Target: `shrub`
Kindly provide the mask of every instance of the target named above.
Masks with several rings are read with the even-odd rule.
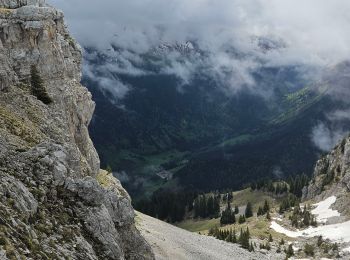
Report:
[[[269,242],[273,242],[273,238],[271,234],[269,234]]]
[[[7,240],[4,236],[4,234],[0,234],[0,245],[4,246],[5,245],[7,244]]]
[[[308,244],[306,244],[304,248],[304,251],[307,256],[314,256],[314,247],[312,245]]]
[[[294,251],[293,246],[291,243],[288,247],[288,249],[286,251],[286,257],[289,258],[294,255]]]

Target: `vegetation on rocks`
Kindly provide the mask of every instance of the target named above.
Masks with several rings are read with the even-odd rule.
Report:
[[[32,65],[31,68],[31,79],[32,95],[36,96],[37,98],[45,104],[47,105],[53,102],[52,98],[49,95],[44,85],[44,82],[41,77],[35,65]]]

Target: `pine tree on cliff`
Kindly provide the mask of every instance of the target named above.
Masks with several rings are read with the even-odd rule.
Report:
[[[34,64],[31,68],[31,87],[32,95],[36,96],[38,100],[42,101],[45,104],[49,104],[53,102],[53,101],[49,95],[48,94],[44,86],[44,83],[35,65]]]

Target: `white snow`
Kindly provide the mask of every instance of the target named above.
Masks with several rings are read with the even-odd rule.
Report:
[[[346,252],[350,252],[350,247],[346,247],[348,248],[344,248],[342,251]]]
[[[323,201],[313,205],[317,207],[311,211],[311,213],[317,216],[317,221],[320,223],[326,223],[329,218],[333,217],[340,216],[340,213],[337,211],[330,208],[336,201],[336,197],[335,196],[331,196]]]
[[[309,237],[322,236],[335,242],[350,242],[350,221],[347,221],[347,222],[336,224],[320,226],[315,228],[309,228],[301,233],[304,235],[305,234]]]
[[[291,231],[287,229],[286,229],[274,221],[272,221],[270,227],[276,231],[276,232],[284,234],[289,237],[294,238],[299,237],[300,235],[298,231]]]
[[[280,217],[274,217],[271,219],[279,221],[283,221],[284,220]]]
[[[292,246],[294,251],[296,252],[299,251],[300,248],[295,246]]]
[[[342,223],[329,225],[320,226],[315,228],[311,227],[305,230],[300,230],[292,231],[285,228],[280,225],[274,221],[271,224],[271,228],[277,232],[282,233],[289,237],[293,238],[300,237],[308,237],[323,236],[324,238],[329,239],[335,242],[350,242],[350,221]]]
[[[309,227],[309,229],[292,231],[285,228],[280,225],[276,222],[272,221],[270,227],[277,232],[282,233],[289,237],[293,238],[300,237],[309,237],[322,236],[335,242],[341,242],[350,243],[350,221],[345,222],[336,224],[317,226],[319,227]],[[333,196],[314,205],[316,208],[311,213],[317,215],[317,221],[325,223],[330,217],[339,216],[341,215],[338,211],[330,209],[331,205],[335,203],[337,197]],[[346,249],[350,252],[350,247]]]

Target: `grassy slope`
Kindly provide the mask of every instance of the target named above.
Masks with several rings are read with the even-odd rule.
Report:
[[[240,207],[240,212],[244,211],[244,208],[249,200],[252,204],[254,213],[256,213],[258,207],[263,205],[265,200],[269,202],[271,209],[278,208],[281,198],[274,198],[266,193],[259,191],[253,191],[249,188],[244,190],[233,192],[233,200],[231,205],[236,205]],[[248,219],[246,223],[242,224],[227,225],[223,227],[228,229],[232,228],[237,230],[239,232],[241,228],[246,229],[247,225],[251,232],[252,236],[261,239],[267,239],[270,233],[275,239],[279,240],[283,237],[286,241],[288,238],[282,234],[276,232],[270,229],[270,225],[268,221],[265,216],[258,217],[254,216],[254,217]],[[220,226],[220,218],[214,219],[189,219],[179,223],[177,223],[177,226],[192,232],[199,232],[202,234],[207,234],[210,228],[212,228],[216,226]],[[273,209],[271,216],[276,214]],[[225,207],[224,203],[220,206]]]

